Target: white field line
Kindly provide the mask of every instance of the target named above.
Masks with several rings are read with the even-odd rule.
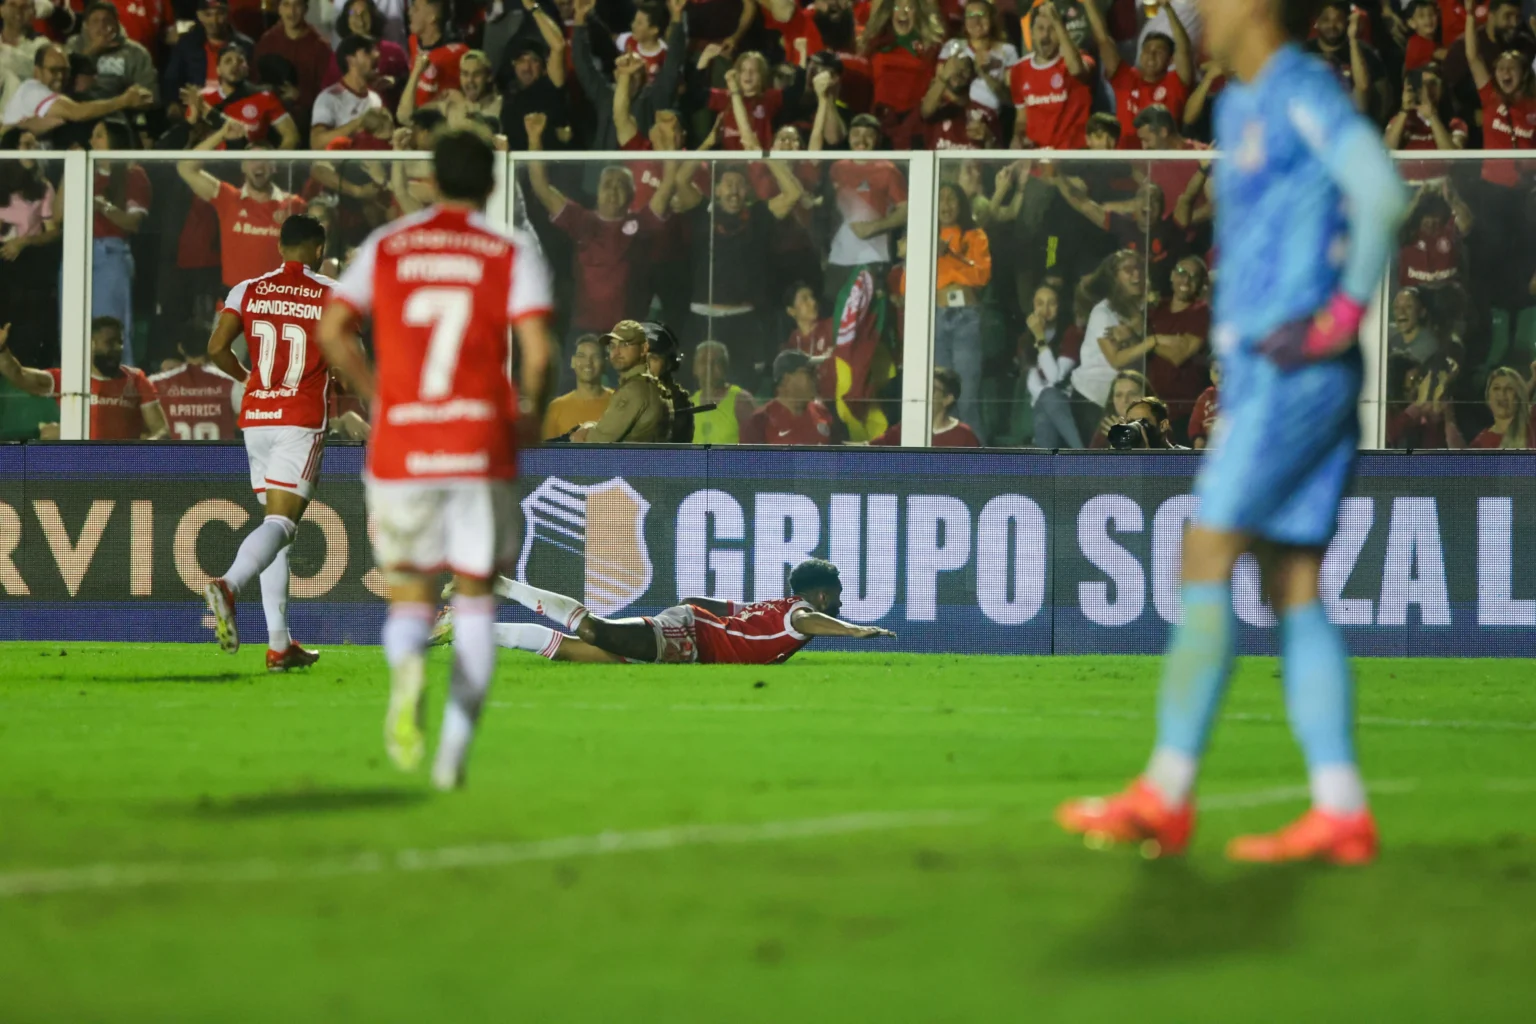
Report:
[[[377,852],[299,862],[258,859],[206,864],[186,863],[100,864],[69,868],[0,873],[0,898],[91,890],[120,890],[147,886],[213,883],[287,882],[390,872],[431,872],[699,846],[742,845],[896,830],[969,825],[990,817],[986,810],[918,810],[890,812],[861,812],[828,817],[775,821],[753,824],[693,825],[628,832],[607,832],[514,843],[500,843]]]
[[[1286,786],[1243,792],[1221,793],[1197,797],[1196,802],[1198,810],[1202,812],[1252,808],[1307,799],[1311,795],[1307,786]],[[1374,795],[1390,795],[1410,793],[1418,787],[1418,781],[1411,779],[1383,780],[1368,783],[1367,790]]]
[[[1017,716],[1036,719],[1077,718],[1128,720],[1151,720],[1151,713],[1113,709],[1072,709],[1036,710],[997,706],[962,706],[866,705],[844,706],[784,704],[674,703],[664,709],[684,713],[786,713],[847,714],[851,713],[908,714],[943,714]],[[1356,718],[1359,725],[1393,728],[1498,732],[1536,732],[1536,721],[1467,720],[1419,718],[1415,719],[1367,715]],[[630,712],[658,709],[654,706],[617,703],[490,701],[490,707],[526,710],[559,709],[581,711]],[[1230,720],[1271,724],[1286,724],[1285,716],[1265,713],[1223,712],[1222,717]]]

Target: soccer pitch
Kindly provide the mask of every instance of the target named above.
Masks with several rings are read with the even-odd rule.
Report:
[[[1384,838],[1381,862],[1365,870],[1228,866],[1219,850],[1231,834],[1279,825],[1304,807],[1302,763],[1286,728],[1274,661],[1243,661],[1208,763],[1194,853],[1182,862],[1144,862],[1131,852],[1092,853],[1050,823],[1059,799],[1119,786],[1141,766],[1151,738],[1156,659],[802,655],[784,667],[582,667],[504,653],[464,793],[441,796],[389,766],[380,743],[386,684],[376,648],[330,648],[314,671],[267,677],[256,648],[231,659],[210,646],[8,644],[0,654],[0,1021],[949,1021],[1530,1020],[1536,991],[1536,712],[1529,661],[1359,660],[1362,756]],[[433,653],[433,718],[441,703],[447,652]]]

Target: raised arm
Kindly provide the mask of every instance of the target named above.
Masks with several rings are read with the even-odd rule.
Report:
[[[1108,212],[1103,205],[1090,198],[1080,180],[1063,174],[1059,174],[1054,177],[1053,181],[1062,197],[1072,208],[1101,229],[1105,227],[1108,216]]]
[[[746,107],[740,87],[738,72],[733,69],[726,72],[725,81],[729,96],[732,114],[742,141],[742,149],[747,150],[746,141],[750,139],[755,143],[752,149],[765,150],[762,140],[756,135],[756,131]]]
[[[774,178],[779,188],[779,194],[768,201],[768,206],[775,218],[782,220],[793,211],[803,194],[803,188],[793,173],[789,162],[781,160],[768,160],[766,165],[770,173]]]
[[[676,175],[682,162],[669,162],[663,165],[660,182],[649,203],[649,209],[658,219],[664,219],[670,215],[673,197],[676,191],[677,183]]]
[[[1090,30],[1094,38],[1101,67],[1106,80],[1112,78],[1117,72],[1122,63],[1117,44],[1109,32],[1102,13],[1098,8],[1098,4],[1091,0],[1081,5],[1087,16]],[[1170,5],[1166,8],[1170,14],[1170,18],[1176,25],[1177,21]],[[1179,36],[1175,35],[1177,60],[1177,42]],[[1179,35],[1185,34],[1180,26]],[[1187,49],[1187,36],[1184,43]],[[1184,78],[1183,72],[1179,77]]]
[[[728,57],[734,57],[739,49],[742,40],[756,19],[759,5],[757,0],[743,0],[742,9],[736,29],[726,41],[723,53]]]
[[[535,0],[522,0],[524,8],[529,11],[542,38],[549,50],[549,56],[545,63],[548,79],[558,88],[563,88],[567,80],[565,54],[567,43],[562,29]],[[587,0],[578,0],[587,4],[588,12],[593,4]]]
[[[678,87],[688,56],[685,22],[688,0],[667,0],[671,20],[666,38],[667,50],[663,63],[654,80],[647,86],[661,102],[657,105],[663,107],[672,105],[668,99],[677,95]]]
[[[952,57],[947,59],[931,79],[925,92],[922,97],[919,108],[920,116],[925,120],[932,118],[941,105],[944,96],[947,91],[948,74],[951,64],[956,59]],[[820,110],[818,105],[818,118],[820,115]]]
[[[416,109],[416,94],[420,79],[430,61],[429,51],[423,50],[417,55],[402,91],[396,114],[397,123],[403,125],[409,122]]]
[[[535,195],[552,218],[558,215],[568,201],[559,190],[550,184],[546,162],[532,159],[528,167],[530,184]],[[524,116],[524,124],[528,139],[528,150],[535,153],[543,151],[542,140],[548,117],[542,113],[531,113]]]
[[[1171,3],[1165,6],[1169,19],[1170,31],[1175,43],[1173,59],[1174,70],[1182,82],[1187,86],[1192,85],[1195,77],[1195,70],[1192,45],[1186,29],[1179,16],[1175,5]],[[1101,61],[1103,52],[1101,48]]]
[[[879,627],[853,624],[819,612],[801,608],[794,612],[791,617],[791,626],[805,636],[840,637],[859,639],[884,638],[896,638],[896,633]]]
[[[639,134],[639,125],[633,115],[631,107],[631,80],[643,64],[643,59],[637,54],[626,53],[620,55],[614,64],[615,80],[612,102],[612,116],[617,142],[621,148]],[[573,46],[579,69],[583,46],[578,44]]]
[[[1470,207],[1451,184],[1449,177],[1441,180],[1440,188],[1443,196],[1451,208],[1453,219],[1458,229],[1464,234],[1470,231],[1474,223],[1475,217]]]
[[[700,162],[692,160],[684,160],[677,166],[674,177],[675,192],[673,202],[674,212],[685,213],[704,203],[704,196],[694,184],[695,172]]]
[[[1211,205],[1207,203],[1203,206],[1197,205],[1206,188],[1209,176],[1208,168],[1203,163],[1197,169],[1179,198],[1175,201],[1174,220],[1181,227],[1187,228],[1197,222],[1209,220],[1211,216]]]
[[[1474,85],[1480,92],[1492,78],[1489,69],[1481,54],[1477,39],[1477,32],[1470,26],[1464,33],[1463,40],[1466,58],[1469,70],[1472,76]]]
[[[8,347],[8,340],[12,324],[0,325],[0,374],[14,387],[29,394],[41,396],[51,395],[54,389],[52,375],[46,371],[22,366]]]
[[[1348,22],[1348,38],[1350,51],[1351,73],[1353,81],[1353,92],[1358,109],[1362,111],[1368,110],[1368,96],[1371,85],[1371,79],[1362,44],[1358,37],[1361,12],[1361,8],[1353,7]]]
[[[197,197],[210,202],[218,195],[221,183],[218,179],[204,170],[200,159],[177,162],[177,173]],[[229,119],[224,122],[221,130],[210,134],[191,149],[203,152],[215,150],[226,141],[234,141],[245,138],[248,133],[247,128],[239,122]]]
[[[1041,5],[1042,16],[1049,19],[1054,26],[1065,65],[1069,74],[1076,78],[1082,78],[1086,72],[1086,65],[1078,47],[1067,31],[1061,19],[1059,11],[1053,3],[1046,3]]]
[[[1182,120],[1184,128],[1190,128],[1197,124],[1204,113],[1211,89],[1224,75],[1221,67],[1215,60],[1202,65],[1200,79],[1191,93],[1186,103]]]

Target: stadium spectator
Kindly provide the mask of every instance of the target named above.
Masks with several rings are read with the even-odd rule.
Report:
[[[1070,381],[1074,394],[1074,409],[1080,433],[1091,432],[1105,410],[1111,409],[1111,388],[1118,372],[1141,363],[1154,346],[1156,341],[1143,336],[1145,281],[1141,257],[1127,250],[1121,250],[1106,257],[1095,271],[1080,283],[1075,302],[1078,319],[1087,321],[1078,366],[1071,374]]]
[[[833,237],[828,258],[827,290],[831,295],[840,290],[847,277],[859,268],[870,264],[885,265],[891,262],[891,231],[905,227],[907,208],[906,180],[902,170],[889,160],[869,159],[839,160],[831,166],[829,175],[835,191],[837,207],[841,222]],[[873,154],[881,140],[880,122],[872,115],[862,114],[854,117],[849,127],[848,146],[855,154]],[[823,140],[813,137],[810,149],[821,149]]]
[[[294,117],[302,136],[307,134],[311,126],[311,113],[324,86],[333,57],[332,47],[308,21],[309,0],[279,0],[277,7],[279,21],[261,36],[253,49],[258,68],[265,57],[281,57],[293,68],[296,93],[287,108]]]
[[[1146,449],[1169,450],[1184,448],[1173,436],[1167,405],[1160,398],[1149,394],[1134,401],[1126,410],[1120,422],[1126,424],[1139,425],[1144,442],[1131,445],[1132,449]]]
[[[442,91],[460,89],[459,66],[461,57],[470,47],[448,37],[446,0],[409,0],[408,13],[410,33],[408,39],[411,68],[402,99],[411,98],[416,108],[434,101]],[[401,121],[409,119],[409,110],[398,115]]]
[[[470,112],[484,115],[499,126],[503,101],[494,79],[494,71],[486,54],[480,50],[469,50],[460,59],[460,82],[463,105]]]
[[[528,170],[532,193],[548,212],[551,225],[571,237],[575,245],[573,274],[576,286],[571,331],[581,333],[600,331],[607,325],[630,320],[643,313],[650,297],[642,294],[644,261],[654,235],[662,229],[662,219],[668,216],[679,164],[664,166],[661,181],[646,209],[635,212],[631,207],[636,187],[631,170],[618,164],[605,167],[598,182],[596,208],[591,211],[570,200],[549,181],[547,162],[530,160]],[[543,114],[530,114],[524,119],[531,152],[541,152],[546,120]]]
[[[1057,285],[1046,283],[1037,287],[1033,293],[1030,312],[1026,318],[1026,333],[1021,340],[1021,362],[1028,367],[1025,384],[1031,398],[1033,415],[1033,445],[1043,448],[1083,448],[1084,444],[1073,413],[1069,379],[1079,357],[1080,333],[1070,322]],[[1075,335],[1077,344],[1069,344]]]
[[[869,19],[859,44],[859,54],[869,59],[874,90],[872,112],[879,131],[895,150],[922,148],[923,127],[920,105],[935,70],[938,52],[945,35],[944,27],[932,0],[874,0],[870,6]]]
[[[996,107],[976,101],[973,91],[976,76],[973,59],[967,55],[957,54],[946,59],[932,79],[920,103],[920,110],[926,129],[926,146],[930,149],[996,149],[999,142],[999,121]]]
[[[1464,241],[1473,226],[1473,213],[1446,178],[1425,185],[1418,192],[1403,225],[1398,261],[1398,278],[1401,286],[1437,290],[1457,283],[1463,279]]]
[[[0,161],[0,322],[13,325],[13,347],[22,361],[30,365],[46,365],[59,360],[59,286],[63,205],[47,177],[42,162],[25,156],[40,148],[35,136],[21,128],[13,128],[0,135],[0,151],[8,151]]]
[[[682,353],[675,335],[666,325],[656,321],[645,321],[642,325],[647,338],[646,351],[647,372],[654,378],[669,404],[671,416],[668,434],[664,439],[672,443],[685,444],[691,443],[695,432],[695,422],[692,402],[689,393],[676,379],[676,371],[681,368]]]
[[[803,281],[796,281],[787,289],[785,297],[785,311],[795,325],[783,346],[783,350],[800,351],[816,360],[832,354],[835,343],[835,329],[831,318],[822,316],[821,304],[815,289]]]
[[[1442,342],[1428,320],[1429,313],[1418,288],[1408,287],[1398,291],[1393,300],[1391,310],[1391,332],[1388,339],[1388,355],[1390,360],[1399,360],[1422,367],[1442,351]]]
[[[530,40],[513,44],[509,51],[512,59],[513,76],[504,95],[501,121],[503,134],[507,137],[509,148],[514,151],[527,150],[530,146],[527,136],[525,120],[529,114],[543,114],[549,127],[543,140],[544,149],[567,148],[575,142],[571,113],[563,87],[564,73],[563,56],[559,62],[547,60],[545,47],[538,42]],[[559,75],[559,85],[553,79]]]
[[[1441,21],[1440,10],[1436,0],[1410,0],[1406,9],[1408,25],[1412,32],[1406,41],[1404,70],[1410,72],[1444,60],[1448,51],[1442,44]],[[1457,35],[1448,35],[1444,38],[1449,41],[1456,39]]]
[[[64,94],[71,70],[70,59],[62,47],[52,43],[35,49],[32,76],[13,91],[0,118],[0,126],[24,128],[41,141],[64,125],[93,121],[122,111],[146,107],[154,102],[153,92],[138,85],[131,85],[116,97],[93,100],[75,100]]]
[[[1463,119],[1447,116],[1448,102],[1437,65],[1429,65],[1410,72],[1405,76],[1400,110],[1388,121],[1384,134],[1385,143],[1389,148],[1405,151],[1459,150],[1465,146],[1468,128]],[[1442,161],[1415,161],[1399,164],[1405,179],[1411,182],[1444,177],[1450,169]]]
[[[963,382],[954,370],[941,366],[935,366],[930,404],[931,420],[930,447],[980,447],[982,443],[973,429],[954,415],[954,411],[962,396]],[[883,434],[868,443],[875,446],[895,446],[901,444],[901,426],[899,422],[889,427]]]
[[[765,58],[758,52],[747,52],[738,56],[724,77],[725,88],[711,89],[707,109],[725,117],[721,133],[722,148],[728,151],[753,150],[766,150],[771,146],[774,134],[773,125],[783,105],[783,94],[781,90],[769,87],[769,67]],[[719,44],[711,44],[700,54],[698,68],[702,70],[721,53]]]
[[[597,118],[591,149],[630,148],[629,142],[636,137],[646,138],[661,111],[669,111],[673,120],[678,86],[687,56],[687,42],[682,14],[687,0],[668,0],[672,18],[660,62],[653,67],[642,54],[624,52],[614,64],[614,82],[597,70],[586,13],[579,11],[572,35],[571,47],[577,81],[591,103]],[[634,16],[637,23],[648,17],[643,11]]]
[[[158,87],[158,76],[150,52],[141,44],[126,36],[119,22],[119,11],[107,0],[94,0],[86,7],[81,32],[67,41],[66,51],[93,59],[95,63],[95,77],[90,87],[75,98],[87,101],[109,99],[122,95],[130,85],[137,85],[150,92],[152,104]]]
[[[1384,437],[1386,447],[1397,449],[1435,449],[1465,446],[1455,422],[1447,391],[1454,374],[1455,363],[1438,357],[1429,364],[1421,365],[1395,360],[1388,363],[1388,380],[1392,381],[1401,375],[1403,386],[1402,397],[1387,403]]]
[[[197,0],[197,26],[179,37],[163,70],[161,94],[167,103],[184,95],[184,90],[192,86],[199,92],[218,81],[218,66],[225,46],[236,46],[250,59],[254,52],[254,41],[234,29],[229,20],[229,9],[226,0]]]
[[[167,437],[168,430],[157,392],[147,376],[140,369],[122,364],[123,340],[122,324],[110,317],[98,317],[91,320],[91,380],[90,439],[95,440],[158,440]],[[62,393],[61,369],[33,369],[22,365],[10,351],[7,344],[10,327],[0,324],[0,374],[14,387],[31,395],[54,396]]]
[[[1481,107],[1467,57],[1466,42],[1470,42],[1477,50],[1484,63],[1492,65],[1500,54],[1513,50],[1522,51],[1529,56],[1536,55],[1536,37],[1526,25],[1520,0],[1492,0],[1487,6],[1486,19],[1470,34],[1471,40],[1463,39],[1463,45],[1450,45],[1444,62],[1444,81],[1453,96],[1458,112],[1469,116]]]
[[[241,161],[242,185],[239,189],[204,170],[200,160],[178,161],[177,172],[195,196],[211,204],[218,218],[223,283],[229,287],[265,273],[280,262],[278,243],[282,222],[289,214],[306,212],[303,200],[280,189],[275,182],[276,166],[271,160],[255,156]],[[232,119],[225,121],[221,132],[211,134],[194,148],[195,152],[211,151],[228,141],[242,141],[245,136],[245,125]]]
[[[842,422],[816,399],[817,382],[815,366],[809,356],[797,351],[783,351],[773,360],[774,397],[753,415],[741,437],[742,443],[784,445],[823,445],[839,443],[845,438]]]
[[[1011,98],[1017,110],[1012,148],[1080,149],[1085,145],[1085,129],[1093,100],[1092,91],[1085,81],[1091,73],[1077,45],[1063,27],[1061,16],[1052,2],[1046,2],[1035,8],[1030,19],[1034,50],[1013,67],[1010,73]]]
[[[1194,80],[1194,66],[1189,37],[1175,10],[1170,6],[1168,10],[1171,35],[1155,32],[1142,36],[1139,58],[1135,66],[1122,61],[1115,41],[1111,36],[1096,3],[1089,2],[1085,8],[1105,78],[1115,94],[1117,116],[1121,125],[1120,148],[1138,149],[1137,116],[1150,105],[1159,104],[1165,107],[1175,123],[1181,116]]]
[[[1107,447],[1109,429],[1114,425],[1127,422],[1129,413],[1133,406],[1152,394],[1145,376],[1136,370],[1121,370],[1114,377],[1097,425],[1089,443],[1090,449],[1101,449]]]
[[[717,341],[708,340],[697,345],[692,370],[699,387],[690,397],[691,407],[698,409],[708,405],[714,405],[713,409],[693,413],[694,430],[693,442],[703,444],[737,444],[750,430],[750,421],[757,408],[751,394],[741,387],[730,382],[730,354],[726,346]]]
[[[1011,100],[1009,72],[1019,61],[1018,51],[1007,39],[1000,11],[988,0],[969,0],[964,6],[963,36],[947,40],[940,49],[938,59],[942,62],[957,57],[969,57],[976,74],[969,86],[969,98],[973,103],[996,111]]]
[[[602,415],[595,422],[582,424],[571,435],[572,442],[611,443],[658,443],[670,440],[671,408],[670,397],[663,392],[658,381],[647,372],[646,348],[648,339],[644,327],[633,319],[617,322],[603,338],[609,345],[609,361],[619,376],[619,384]]]
[[[46,36],[33,31],[34,10],[32,0],[0,0],[0,111],[5,110],[11,97],[21,84],[32,79],[36,53],[51,42]]]
[[[1210,150],[1206,143],[1186,138],[1181,133],[1178,120],[1169,108],[1159,103],[1154,103],[1143,108],[1135,117],[1132,123],[1138,147],[1145,150],[1197,152]],[[1198,175],[1204,177],[1203,162],[1192,160],[1163,160],[1152,163],[1147,172],[1150,180],[1160,188],[1165,198],[1175,201],[1186,193],[1192,180]],[[1196,200],[1199,206],[1207,209],[1207,220],[1209,203],[1202,194]]]
[[[1385,64],[1375,50],[1359,38],[1362,12],[1346,0],[1330,0],[1321,10],[1314,24],[1316,36],[1305,44],[1305,49],[1329,63],[1342,82],[1350,89],[1358,107],[1369,116],[1379,116],[1387,101]]]
[[[605,411],[614,392],[603,384],[602,378],[606,364],[603,340],[596,334],[585,334],[576,340],[570,362],[576,380],[573,390],[552,400],[547,409],[543,422],[542,435],[545,440],[562,438],[583,424],[599,421]]]
[[[1219,361],[1213,360],[1210,365],[1211,386],[1204,391],[1197,400],[1190,417],[1187,432],[1192,449],[1202,450],[1208,446],[1219,412],[1219,388],[1220,378]]]
[[[297,149],[301,138],[297,125],[274,93],[256,89],[249,82],[249,63],[247,51],[231,43],[220,51],[216,67],[216,79],[199,91],[188,88],[182,93],[182,100],[188,111],[188,122],[204,120],[214,125],[230,121],[238,122],[245,127],[247,141],[255,143],[270,143],[269,133],[275,134],[277,141],[272,148]]]
[[[346,69],[341,78],[324,89],[315,100],[312,111],[309,137],[311,149],[327,149],[334,140],[349,138],[364,129],[364,123],[371,111],[383,111],[385,107],[383,99],[374,87],[378,74],[379,49],[374,39],[368,36],[353,34],[343,39],[335,52],[335,59]]]
[[[660,72],[672,47],[666,37],[671,26],[681,20],[682,11],[686,11],[686,2],[679,3],[675,0],[665,4],[650,0],[640,0],[635,6],[629,31],[620,34],[614,42],[620,54],[632,54],[640,58],[645,67],[648,78],[654,79]]]
[[[1527,384],[1519,372],[1507,367],[1496,367],[1489,375],[1485,388],[1485,402],[1494,422],[1474,437],[1469,445],[1460,444],[1453,420],[1446,418],[1450,447],[1468,447],[1476,449],[1529,449],[1536,438],[1536,425],[1531,422],[1531,409]]]
[[[1187,437],[1187,425],[1197,399],[1209,385],[1209,339],[1211,312],[1206,296],[1208,273],[1204,262],[1194,255],[1179,260],[1172,272],[1170,295],[1149,309],[1147,330],[1154,346],[1147,356],[1146,373],[1151,391],[1167,403],[1174,439]]]
[[[992,256],[987,234],[975,225],[968,199],[958,185],[945,182],[939,186],[937,203],[939,250],[935,274],[937,301],[933,357],[936,364],[950,367],[959,378],[959,388],[954,393],[959,404],[956,411],[962,421],[979,430],[983,422],[979,396],[983,365],[981,317],[982,290],[991,282]]]
[[[134,260],[129,240],[138,234],[150,209],[152,192],[149,177],[140,165],[120,160],[100,159],[94,163],[91,293],[91,312],[93,317],[111,317],[122,325],[125,343],[124,362],[135,366],[133,347],[133,296]],[[90,140],[91,149],[98,152],[135,149],[132,131],[118,121],[100,121],[95,125]]]
[[[189,356],[183,354],[175,364],[149,377],[159,396],[170,434],[181,441],[207,441],[230,440],[237,437],[237,417],[232,398],[239,383],[208,363],[207,357],[201,354]]]
[[[1464,36],[1465,54],[1482,108],[1483,146],[1490,150],[1530,150],[1536,147],[1536,99],[1533,95],[1530,58],[1518,49],[1498,54],[1491,71],[1476,42],[1479,34],[1472,32]],[[1525,196],[1520,165],[1508,160],[1483,160],[1481,198],[1476,211],[1479,222],[1490,225],[1520,224]],[[1519,265],[1492,246],[1483,249],[1473,268],[1488,305],[1507,308],[1521,304],[1529,282],[1513,271]]]
[[[388,22],[373,0],[347,0],[336,23],[337,38],[332,58],[322,85],[331,86],[347,72],[339,54],[341,43],[353,36],[363,36],[375,41],[378,53],[376,68],[377,76],[370,84],[383,98],[387,109],[394,110],[411,70],[411,62],[400,43],[386,35]]]

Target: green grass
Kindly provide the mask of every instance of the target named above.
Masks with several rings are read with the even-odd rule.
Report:
[[[255,672],[259,650],[228,658],[210,647],[0,645],[0,1021],[37,1021],[1091,1021],[1132,1014],[1137,1021],[1526,1021],[1536,1001],[1536,694],[1528,662],[1361,661],[1361,747],[1386,845],[1379,865],[1366,870],[1231,867],[1219,855],[1227,836],[1277,825],[1300,810],[1301,763],[1285,726],[1273,661],[1244,662],[1201,788],[1208,807],[1187,861],[1147,863],[1128,853],[1091,853],[1053,828],[1049,812],[1060,798],[1119,785],[1139,767],[1149,743],[1157,661],[1143,658],[974,658],[806,655],[781,668],[583,668],[505,654],[464,793],[441,797],[387,765],[379,740],[385,687],[376,649],[330,649],[318,670],[281,678]],[[447,867],[429,851],[682,826],[801,821],[863,812],[966,812],[953,818],[858,819],[866,831],[605,852],[513,846],[487,865]],[[22,872],[114,864],[103,888],[15,892]],[[133,887],[123,869],[168,864],[168,876]],[[400,850],[422,850],[431,870],[400,871]]]

